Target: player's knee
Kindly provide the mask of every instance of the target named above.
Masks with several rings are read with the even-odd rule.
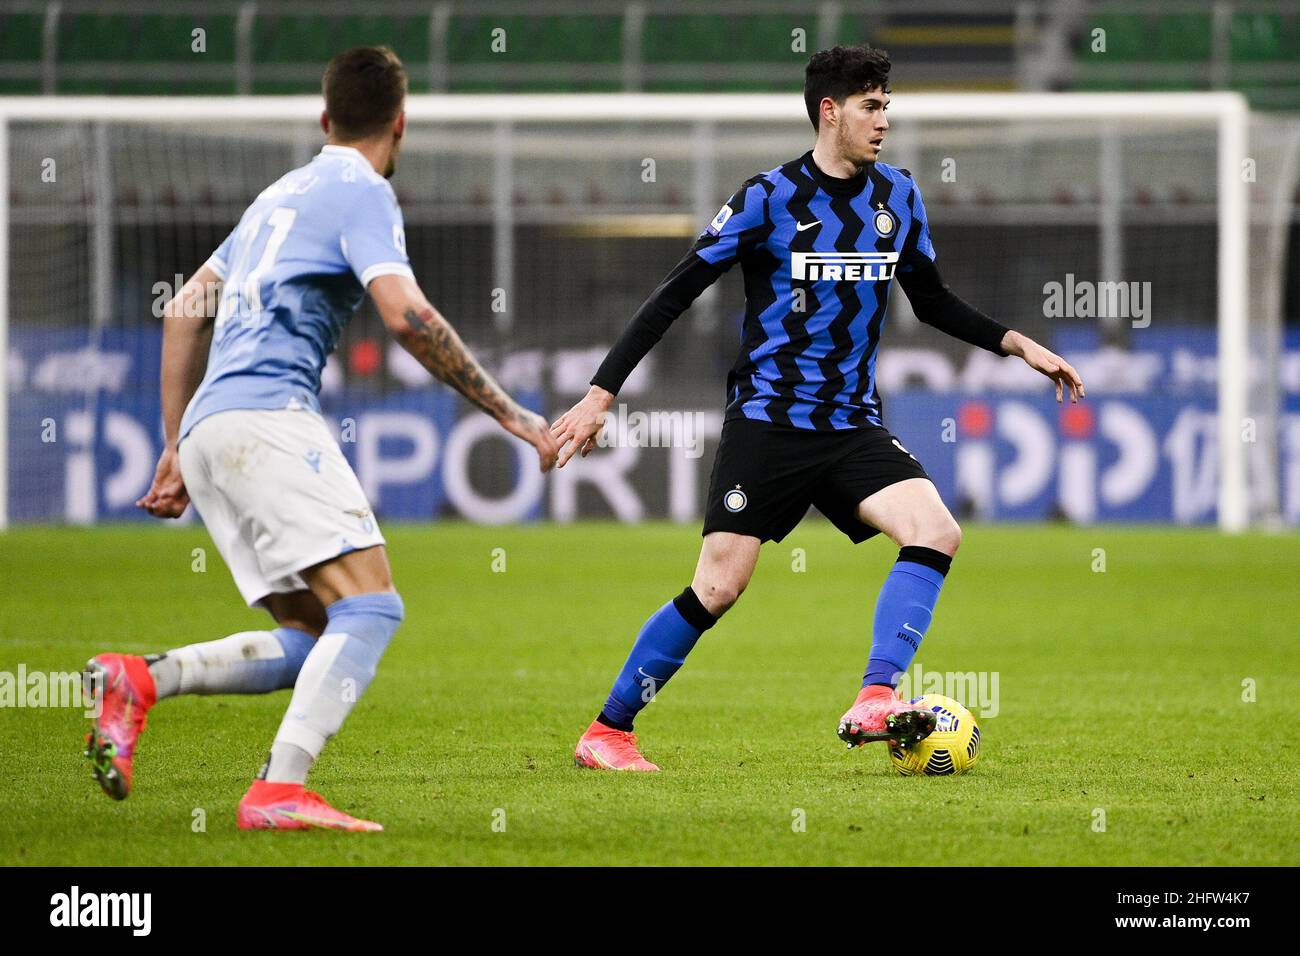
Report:
[[[285,593],[275,593],[266,596],[261,603],[272,616],[280,627],[290,628],[310,634],[314,637],[319,637],[328,624],[328,618],[324,607],[311,591],[300,591]]]
[[[405,614],[405,609],[404,602],[400,593],[395,588],[391,588],[388,592],[395,601],[391,613],[395,618],[398,625],[404,620]]]
[[[959,524],[948,514],[944,519],[938,522],[931,533],[931,541],[927,546],[951,556],[956,554],[962,540],[962,530]]]
[[[913,525],[908,533],[903,534],[898,541],[901,546],[913,545],[934,549],[950,556],[955,555],[961,543],[962,537],[962,530],[954,518],[945,510],[939,513],[924,516]]]
[[[394,587],[375,595],[381,603],[376,606],[377,612],[386,618],[389,640],[403,622],[405,617],[405,606],[402,597]]]
[[[691,585],[705,608],[713,617],[720,617],[736,603],[745,589],[745,583],[723,579],[709,580],[697,580]]]

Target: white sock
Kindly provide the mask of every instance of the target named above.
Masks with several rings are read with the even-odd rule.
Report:
[[[290,628],[279,628],[274,631],[250,631],[233,634],[218,640],[178,648],[152,659],[148,666],[156,685],[158,699],[184,694],[263,693],[292,686],[315,640],[310,634]]]
[[[271,753],[259,776],[269,782],[305,784],[309,772],[317,757],[294,744],[277,741],[273,743]],[[272,777],[272,765],[276,769]]]

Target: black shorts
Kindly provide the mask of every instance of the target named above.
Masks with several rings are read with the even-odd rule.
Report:
[[[725,531],[779,542],[796,526],[812,504],[856,544],[880,532],[859,520],[856,514],[859,502],[885,487],[910,478],[929,478],[923,467],[883,426],[871,425],[836,431],[811,431],[746,419],[726,420],[711,475],[703,534]]]

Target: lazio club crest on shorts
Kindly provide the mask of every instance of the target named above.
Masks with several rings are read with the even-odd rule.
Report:
[[[721,230],[729,219],[733,214],[733,209],[728,205],[724,205],[710,223],[706,230],[711,235],[718,236]]]
[[[360,519],[363,532],[368,533],[374,530],[374,522],[372,516],[371,508],[348,509],[344,509],[345,513]]]
[[[892,212],[880,204],[873,217],[873,226],[880,237],[887,238],[893,236],[898,227],[898,221]]]
[[[734,513],[742,511],[747,506],[747,497],[738,484],[735,488],[724,493],[723,504],[727,511]]]

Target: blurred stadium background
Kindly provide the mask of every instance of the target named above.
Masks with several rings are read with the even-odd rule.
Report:
[[[388,43],[405,59],[418,102],[394,185],[406,214],[408,247],[421,284],[507,386],[550,415],[567,409],[634,310],[743,179],[805,151],[812,141],[799,94],[807,55],[834,42],[881,45],[894,55],[895,124],[883,160],[913,170],[924,192],[943,274],[958,294],[1068,356],[1089,383],[1085,406],[1058,409],[1039,377],[922,327],[896,293],[879,366],[888,419],[964,517],[1279,526],[1300,524],[1300,262],[1295,237],[1300,148],[1300,2],[716,2],[446,2],[345,4],[336,2],[0,2],[0,161],[8,166],[0,308],[8,322],[7,510],[10,523],[80,523],[133,518],[159,449],[157,304],[208,256],[260,189],[319,149],[316,93],[325,60],[348,45]],[[383,520],[459,517],[486,523],[590,517],[697,519],[712,451],[619,447],[543,483],[490,427],[390,344],[367,305],[329,365],[324,401],[328,417],[358,423],[348,453]],[[1241,172],[1249,214],[1241,314],[1250,360],[1243,435],[1250,503],[1237,521],[1220,514],[1219,403],[1223,173],[1219,160],[1225,90],[1243,93],[1250,106]],[[622,394],[632,409],[704,413],[710,441],[720,428],[724,376],[736,352],[744,294],[738,274],[727,277],[683,317]],[[1048,315],[1048,283],[1148,283],[1150,313],[1102,318]],[[1130,107],[1107,114],[1018,115],[1007,93],[1126,93]],[[1184,93],[1177,119],[1143,94]],[[598,107],[569,94],[636,94]],[[246,97],[302,96],[265,110]],[[915,94],[946,109],[907,113]],[[167,97],[113,106],[103,96]],[[550,120],[525,95],[549,94]],[[963,117],[967,102],[997,115]]]

